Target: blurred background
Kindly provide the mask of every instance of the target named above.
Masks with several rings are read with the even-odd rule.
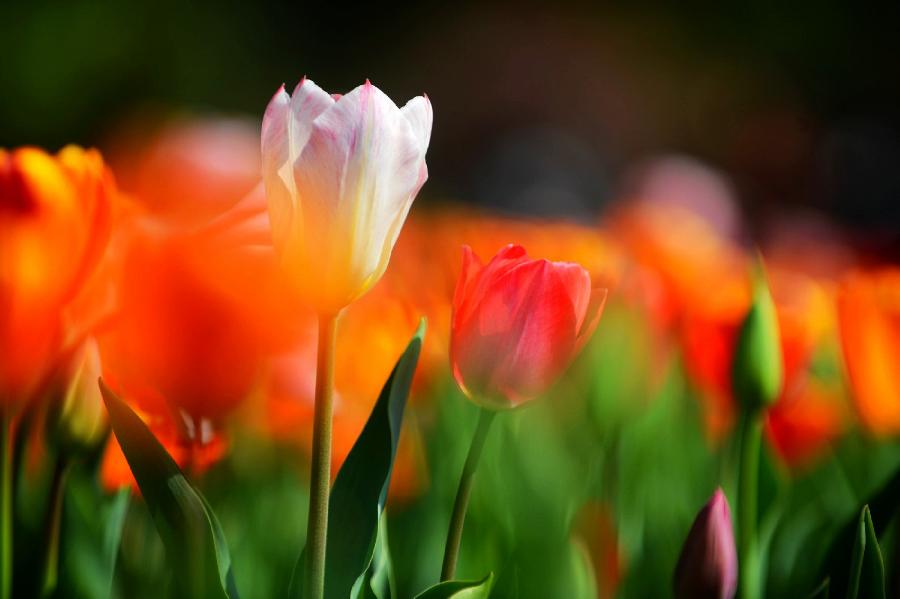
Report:
[[[762,532],[769,551],[768,596],[798,596],[811,590],[827,539],[900,465],[899,387],[866,385],[869,364],[897,364],[900,335],[900,250],[900,38],[895,33],[900,7],[862,11],[849,3],[799,2],[786,6],[631,2],[627,7],[582,3],[419,3],[412,6],[177,2],[12,2],[0,7],[0,146],[38,145],[54,152],[68,142],[100,148],[121,189],[174,233],[110,241],[110,254],[120,256],[126,276],[115,283],[125,306],[121,329],[97,337],[104,375],[148,413],[176,394],[221,410],[212,440],[186,450],[171,422],[153,430],[206,493],[226,530],[242,597],[280,597],[304,540],[315,328],[282,299],[277,277],[242,252],[221,260],[219,233],[259,239],[258,152],[259,122],[268,100],[283,81],[290,89],[305,75],[330,92],[344,93],[369,78],[399,104],[425,91],[435,108],[428,181],[415,204],[384,281],[344,315],[339,339],[335,469],[349,450],[383,382],[422,314],[429,318],[429,332],[409,407],[388,508],[397,597],[409,597],[436,581],[451,504],[476,415],[447,372],[450,301],[463,242],[485,259],[506,243],[521,242],[532,256],[580,261],[612,294],[595,338],[546,402],[497,420],[476,484],[460,557],[461,578],[497,574],[496,597],[665,597],[679,549],[694,516],[718,484],[734,497],[730,355],[748,300],[747,275],[756,247],[766,258],[782,331],[786,389],[768,418]],[[170,583],[161,545],[143,503],[129,499],[130,474],[113,441],[104,440],[70,476],[66,493],[58,597],[104,597],[113,570],[113,596],[157,597]],[[19,498],[18,544],[39,536],[55,463],[61,458],[51,450],[21,449],[28,465]],[[35,566],[35,547],[17,547],[17,572]],[[121,548],[107,540],[118,525]],[[886,553],[897,563],[899,540]]]
[[[105,146],[123,123],[142,115],[184,111],[247,115],[256,120],[280,82],[293,86],[305,74],[327,89],[343,93],[369,78],[396,99],[427,92],[435,107],[434,135],[429,153],[431,179],[424,195],[449,197],[518,212],[593,218],[616,191],[629,167],[649,156],[676,151],[698,157],[726,172],[753,226],[764,226],[772,212],[818,211],[853,226],[863,242],[897,248],[900,178],[900,79],[895,75],[900,43],[892,28],[900,12],[896,6],[867,10],[842,2],[797,2],[789,6],[698,3],[688,7],[642,2],[613,7],[600,3],[418,3],[390,8],[373,2],[357,8],[332,2],[284,3],[79,2],[55,3],[6,1],[0,27],[4,58],[0,71],[0,140],[7,146],[34,144],[55,148],[69,142]]]

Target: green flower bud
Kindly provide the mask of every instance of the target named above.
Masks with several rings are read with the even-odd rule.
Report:
[[[772,405],[780,395],[783,375],[782,357],[779,328],[774,303],[767,283],[762,258],[758,258],[753,274],[751,305],[743,321],[738,338],[732,366],[732,381],[734,394],[744,408],[752,410],[761,409]]]
[[[66,382],[65,392],[56,410],[55,417],[49,420],[55,427],[54,439],[62,451],[73,453],[85,453],[97,448],[106,438],[108,431],[108,417],[103,403],[98,384],[98,379],[101,373],[100,357],[96,342],[92,338],[85,343],[72,362]]]

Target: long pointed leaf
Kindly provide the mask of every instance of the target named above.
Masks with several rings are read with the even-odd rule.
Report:
[[[859,517],[856,541],[853,548],[847,598],[852,599],[862,598],[885,599],[884,564],[868,504],[863,508]]]
[[[853,515],[840,529],[831,542],[823,560],[820,571],[820,579],[829,578],[831,595],[837,597],[846,595],[849,585],[848,572],[846,568],[846,557],[847,547],[853,544],[858,534],[859,526],[859,511],[855,511]],[[881,535],[900,509],[900,469],[898,469],[884,485],[865,502],[873,522],[873,529],[876,535]]]
[[[221,527],[202,495],[187,479],[174,461],[138,416],[100,380],[99,385],[110,417],[113,430],[150,511],[166,550],[166,555],[175,575],[176,582],[175,595],[187,597],[214,597],[238,599],[231,574],[231,562]]]

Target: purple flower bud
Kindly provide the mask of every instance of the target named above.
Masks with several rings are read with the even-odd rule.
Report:
[[[718,488],[709,501],[698,514],[685,541],[675,571],[673,585],[676,597],[698,599],[732,599],[736,592],[738,572],[738,562],[730,511],[727,500],[722,490]]]

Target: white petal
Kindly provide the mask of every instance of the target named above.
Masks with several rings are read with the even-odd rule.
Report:
[[[335,103],[333,99],[310,80],[304,78],[295,89],[293,97],[289,97],[282,86],[269,103],[263,119],[262,132],[262,165],[274,241],[279,248],[283,248],[298,223],[294,221],[296,194],[292,166],[308,139],[314,119]]]
[[[344,96],[315,120],[308,142],[295,164],[295,180],[302,207],[307,252],[317,252],[323,269],[342,274],[355,283],[362,284],[381,275],[418,187],[424,153],[409,121],[385,94],[367,82]]]
[[[283,177],[285,167],[290,165],[289,121],[290,115],[290,98],[282,86],[270,101],[266,109],[262,124],[261,145],[262,170],[271,222],[273,241],[277,247],[281,247],[287,238],[292,218],[295,191],[293,177]]]
[[[420,143],[420,146],[424,155],[428,147],[430,140],[432,126],[433,116],[431,104],[427,96],[418,96],[411,100],[400,110],[410,123],[414,132]]]
[[[307,141],[312,130],[312,124],[319,115],[335,103],[334,99],[311,80],[304,78],[296,87],[291,96],[290,103],[291,121],[290,142],[293,153],[292,158],[292,163],[301,152]]]

